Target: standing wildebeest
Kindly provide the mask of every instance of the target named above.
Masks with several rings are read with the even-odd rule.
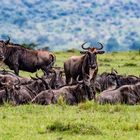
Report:
[[[123,103],[132,105],[140,103],[140,83],[136,83],[138,84],[130,85],[126,85],[122,86],[119,88],[115,90],[106,90],[101,93],[97,98],[97,100],[100,104],[111,103],[109,104]]]
[[[10,69],[15,71],[14,72],[18,75],[19,75],[19,70],[22,70],[30,72],[35,72],[40,69],[41,69],[46,73],[48,73],[48,69],[55,63],[55,55],[47,51],[43,51],[31,50],[25,48],[20,45],[14,44],[16,45],[12,44],[11,46],[8,46],[9,42],[9,40],[5,42],[4,41],[0,41],[0,60],[3,60],[4,63],[9,66]]]
[[[71,58],[64,62],[64,69],[66,77],[66,84],[70,84],[71,80],[72,80],[73,84],[75,82],[78,76],[79,76],[79,79],[83,80],[83,76],[86,72],[86,74],[90,75],[90,79],[95,78],[98,70],[97,60],[96,55],[98,54],[102,54],[105,52],[100,50],[104,47],[103,46],[100,42],[99,44],[102,46],[99,48],[94,48],[96,47],[91,48],[91,47],[86,48],[83,46],[87,43],[86,42],[82,44],[82,48],[87,51],[81,51],[80,53],[85,55],[79,56],[72,56]]]

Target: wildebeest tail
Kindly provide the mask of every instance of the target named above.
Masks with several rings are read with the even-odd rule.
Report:
[[[50,68],[51,67],[52,67],[56,61],[56,56],[54,54],[50,54],[51,58]]]

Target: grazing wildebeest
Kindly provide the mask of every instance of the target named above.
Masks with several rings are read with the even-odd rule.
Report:
[[[44,71],[44,72],[48,74],[48,70],[52,67],[55,62],[55,55],[47,51],[31,50],[25,48],[20,45],[14,44],[16,45],[12,44],[13,45],[9,46],[8,47],[9,41],[3,42],[5,41],[0,41],[0,60],[3,60],[4,63],[9,66],[10,69],[15,71],[14,72],[18,75],[19,75],[19,70],[22,70],[30,72],[35,72],[40,69]]]
[[[122,86],[119,88],[115,90],[106,90],[101,93],[97,98],[98,103],[103,104],[107,103],[112,104],[114,104],[119,103],[132,105],[140,103],[140,83],[136,83],[138,84],[130,85],[126,85]]]
[[[89,100],[93,99],[92,94],[92,88],[90,86],[90,82],[89,78],[84,78],[84,80],[82,81],[77,81],[79,82],[75,85],[61,87],[61,88],[53,90],[51,89],[40,92],[32,101],[32,103],[36,103],[44,105],[47,105],[53,103],[51,104],[57,103],[60,97],[62,97],[65,102],[70,105],[78,104],[78,103],[86,101],[87,99]]]
[[[70,84],[72,79],[72,83],[76,83],[75,82],[78,76],[82,81],[83,77],[83,76],[86,72],[86,74],[90,75],[90,79],[95,78],[98,70],[97,60],[96,56],[98,55],[96,54],[102,54],[105,52],[100,50],[104,47],[103,46],[100,42],[99,44],[102,46],[99,48],[94,48],[96,47],[91,48],[91,47],[86,48],[83,46],[87,43],[86,42],[81,45],[84,50],[87,50],[85,51],[81,51],[80,53],[85,55],[79,56],[73,56],[66,61],[64,63],[64,70],[66,77],[66,84]]]

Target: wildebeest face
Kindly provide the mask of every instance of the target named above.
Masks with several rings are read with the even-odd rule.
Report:
[[[94,69],[98,66],[97,65],[96,53],[92,52],[89,52],[87,53],[88,55],[89,60],[88,58],[89,66],[90,68]]]
[[[107,85],[107,89],[115,89],[117,86],[117,84],[115,76],[111,75],[108,75],[107,79],[106,80]]]
[[[103,46],[102,44],[98,42],[100,46],[100,48],[93,47],[89,46],[91,47],[86,47],[85,49],[84,45],[88,42],[86,42],[81,45],[82,49],[87,50],[85,51],[81,51],[80,53],[89,55],[88,56],[88,63],[90,68],[95,69],[97,66],[97,60],[96,55],[99,54],[103,54],[105,51],[100,50],[104,47]]]
[[[84,76],[84,80],[80,81],[79,82],[77,77],[77,80],[79,84],[79,88],[83,93],[85,99],[87,99],[92,100],[94,97],[93,93],[94,95],[93,90],[91,86],[89,75],[85,74]]]

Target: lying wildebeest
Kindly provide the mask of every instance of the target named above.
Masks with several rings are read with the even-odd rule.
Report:
[[[99,75],[99,73],[97,76],[95,82],[95,88],[97,92],[101,92],[108,89],[114,89],[118,88],[118,83],[116,75],[114,72],[109,73],[105,72],[103,72],[103,73]]]
[[[16,83],[19,79],[20,81],[20,83],[23,84],[28,84],[32,82],[32,79],[31,78],[27,78],[18,76],[14,73],[10,71],[4,70],[0,70],[0,84],[1,82],[4,83],[10,82],[11,84],[14,83]],[[1,88],[1,83],[0,86]]]
[[[102,46],[99,48],[94,48],[96,47],[91,48],[91,47],[86,48],[83,46],[87,43],[86,42],[82,44],[82,48],[87,51],[81,51],[80,53],[85,55],[79,56],[73,56],[66,61],[64,63],[64,70],[66,77],[66,84],[70,84],[72,79],[72,83],[75,83],[76,80],[79,75],[79,79],[82,80],[83,78],[83,76],[86,72],[86,74],[90,75],[90,79],[95,78],[98,70],[97,60],[96,56],[98,55],[96,54],[102,54],[105,52],[100,50],[104,47],[103,46],[100,42],[99,44]]]
[[[115,90],[106,90],[101,93],[97,98],[98,103],[103,104],[107,103],[112,104],[114,104],[119,103],[132,105],[140,103],[140,83],[136,83],[138,84],[130,85],[126,85],[122,86],[119,88]]]
[[[116,89],[124,85],[128,85],[135,84],[139,82],[140,82],[140,78],[136,76],[132,75],[120,75],[116,73],[118,72],[111,71],[111,73],[105,72],[104,71],[101,75],[97,75],[97,77],[95,83],[95,87],[96,91],[101,92],[105,90],[112,89]]]
[[[90,100],[93,99],[92,90],[91,86],[90,88],[90,83],[89,78],[84,78],[84,80],[82,81],[77,81],[79,82],[75,85],[61,87],[60,89],[56,89],[54,90],[50,89],[45,91],[40,92],[32,101],[32,103],[39,103],[37,104],[47,105],[53,103],[51,104],[57,103],[60,97],[62,97],[65,102],[70,105],[78,104],[79,103],[88,100],[86,99]]]
[[[0,91],[0,104],[3,104],[5,102],[10,102],[14,105],[24,104],[28,103],[40,92],[44,90],[50,89],[49,85],[48,84],[49,81],[48,80],[46,85],[46,81],[41,78],[37,77],[39,78],[33,78],[31,82],[27,84],[27,83],[22,84],[19,78],[18,77],[16,82],[14,82],[8,81],[4,83],[5,82],[0,82],[0,86],[1,85],[3,86],[1,90]]]
[[[8,102],[12,104],[13,105],[27,104],[28,103],[32,100],[31,93],[33,91],[29,91],[25,88],[21,88],[18,84],[18,83],[13,84],[9,83],[3,83],[4,87],[4,89],[0,91],[0,104],[4,104],[4,102]]]
[[[11,45],[13,46],[8,46],[9,42],[10,41],[3,42],[5,41],[0,41],[0,60],[3,60],[4,63],[9,66],[10,69],[15,71],[14,72],[18,75],[19,75],[19,70],[22,70],[30,72],[35,72],[40,69],[44,71],[46,73],[48,73],[48,70],[52,67],[55,62],[55,55],[47,51],[43,51],[31,50],[25,48],[20,45],[14,44]]]
[[[54,89],[58,89],[60,87],[65,85],[65,79],[64,74],[63,76],[64,70],[60,67],[52,67],[54,68],[50,71],[51,77],[53,73],[53,77],[51,81],[52,81],[51,84],[51,88]]]

